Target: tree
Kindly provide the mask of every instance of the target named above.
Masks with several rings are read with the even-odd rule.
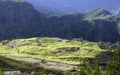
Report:
[[[86,71],[86,64],[84,59],[83,62],[83,66],[81,66],[80,71],[79,70],[78,75],[87,75],[85,71]]]
[[[107,63],[106,71],[106,75],[112,75],[112,69],[110,68],[112,68],[110,63]]]
[[[113,69],[112,70],[114,74],[115,75],[120,75],[120,46],[118,46],[118,48],[115,52],[114,54],[112,67]]]
[[[98,57],[96,57],[95,66],[95,70],[93,74],[94,75],[101,75],[100,68],[98,62],[99,64],[98,59]]]
[[[86,64],[86,71],[87,75],[93,75],[93,72],[91,66],[92,66],[88,61]]]
[[[1,42],[3,46],[4,45],[7,45],[10,41],[11,40],[5,40]]]
[[[0,70],[0,75],[4,75],[3,71],[2,70],[1,68]]]

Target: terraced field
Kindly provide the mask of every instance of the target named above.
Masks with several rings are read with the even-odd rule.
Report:
[[[76,39],[70,40],[55,38],[51,38],[45,37],[43,38],[30,38],[24,39],[8,40],[2,41],[0,44],[0,55],[12,57],[17,57],[28,58],[32,58],[39,59],[43,61],[49,61],[63,63],[73,65],[79,65],[83,63],[83,59],[94,58],[95,58],[96,55],[100,55],[100,54],[104,55],[105,54],[109,54],[113,52],[115,50],[114,48],[112,49],[113,44],[105,44],[106,47],[110,46],[108,47],[110,48],[101,48],[105,46],[100,42],[98,43],[93,42],[89,42],[84,40]],[[108,59],[106,58],[111,58],[106,56],[108,55],[105,55],[106,59],[105,60],[110,60]],[[104,46],[100,46],[102,45],[103,45]],[[103,54],[101,53],[105,53]]]

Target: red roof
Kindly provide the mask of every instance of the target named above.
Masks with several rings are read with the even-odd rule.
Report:
[[[27,73],[20,73],[20,75],[30,75]]]

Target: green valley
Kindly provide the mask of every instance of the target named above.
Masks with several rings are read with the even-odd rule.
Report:
[[[31,70],[35,71],[38,70],[38,72],[42,68],[46,69],[46,70],[50,71],[50,70],[58,72],[61,70],[61,72],[59,73],[62,73],[62,71],[68,71],[77,70],[81,69],[84,64],[84,61],[91,63],[89,64],[94,64],[96,60],[96,56],[98,58],[98,62],[99,66],[103,67],[108,65],[103,65],[111,62],[112,62],[113,54],[116,50],[118,45],[119,45],[118,43],[114,44],[112,44],[109,42],[91,42],[81,39],[83,38],[78,38],[70,40],[62,39],[58,38],[40,37],[36,37],[34,38],[19,39],[11,40],[7,40],[1,41],[0,46],[0,56],[1,54],[0,62],[1,60],[0,64],[7,63],[6,65],[8,68],[8,70],[13,69],[24,69],[24,71]],[[1,67],[4,69],[3,66],[0,66]],[[21,65],[20,62],[23,62]],[[62,75],[61,74],[57,74],[60,75]],[[8,67],[7,65],[8,63]],[[15,67],[17,68],[14,68]]]

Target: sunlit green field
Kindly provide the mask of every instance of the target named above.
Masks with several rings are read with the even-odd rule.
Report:
[[[2,41],[0,44],[0,55],[7,56],[25,57],[35,58],[45,60],[59,62],[70,64],[78,65],[78,64],[82,63],[82,59],[85,58],[93,58],[98,54],[105,51],[109,51],[109,49],[101,49],[98,44],[100,43],[91,42],[81,41],[83,42],[76,40],[70,40],[55,38],[50,38],[44,37],[46,38],[35,38],[21,39],[11,40],[8,42],[4,44],[2,44],[6,41]]]

